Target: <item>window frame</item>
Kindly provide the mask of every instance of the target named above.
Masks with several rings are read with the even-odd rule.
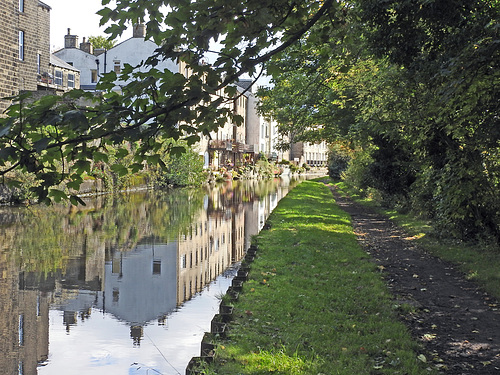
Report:
[[[18,33],[18,52],[19,56],[18,56],[20,61],[25,61],[25,34],[24,30],[19,30]]]
[[[67,86],[70,88],[75,88],[75,74],[73,73],[68,73],[67,76]]]
[[[62,86],[63,84],[63,71],[58,69],[54,71],[54,84],[57,86]],[[58,77],[58,74],[60,74],[60,77]],[[58,83],[59,82],[61,83]]]
[[[117,74],[121,74],[121,69],[122,71],[121,65],[121,61],[119,60],[114,60],[113,69],[113,71]]]

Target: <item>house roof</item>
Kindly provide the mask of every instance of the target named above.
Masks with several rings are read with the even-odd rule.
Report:
[[[70,70],[77,72],[80,72],[80,70],[67,63],[58,57],[53,54],[51,54],[50,57],[50,64],[58,67]]]
[[[38,5],[49,10],[49,12],[52,8],[49,5],[44,3],[45,2],[39,1],[38,0]]]

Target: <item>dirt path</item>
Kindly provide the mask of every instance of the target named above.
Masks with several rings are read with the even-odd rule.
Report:
[[[407,236],[402,229],[395,226],[390,220],[348,200],[333,192],[340,207],[351,215],[354,228],[359,240],[368,253],[370,253],[385,275],[389,287],[395,296],[396,304],[408,304],[414,306],[413,312],[400,315],[415,337],[422,342],[427,350],[426,359],[430,367],[439,368],[444,374],[463,375],[500,375],[500,304],[481,290],[473,283],[465,279],[463,274],[452,265],[428,254],[413,244],[412,239]]]

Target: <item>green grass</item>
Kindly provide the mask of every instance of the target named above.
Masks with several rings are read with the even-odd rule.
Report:
[[[439,238],[433,235],[433,231],[432,222],[417,218],[409,214],[404,214],[400,213],[395,210],[386,209],[380,206],[375,200],[367,198],[361,195],[355,190],[347,186],[341,182],[336,182],[335,185],[338,192],[360,203],[374,208],[379,212],[387,216],[397,224],[405,229],[409,236],[413,237],[418,244],[434,255],[457,265],[464,274],[466,278],[477,282],[483,289],[496,298],[500,300],[500,247],[489,244],[459,242],[455,240]]]
[[[295,188],[281,201],[269,219],[270,229],[262,231],[255,239],[259,249],[239,299],[235,304],[234,318],[227,338],[217,344],[215,362],[204,373],[211,374],[346,374],[429,374],[424,363],[418,359],[421,348],[411,337],[404,325],[398,321],[397,312],[378,269],[357,243],[348,215],[338,208],[328,188],[319,182],[305,181]]]

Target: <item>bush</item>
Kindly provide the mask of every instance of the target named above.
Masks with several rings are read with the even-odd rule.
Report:
[[[338,180],[342,177],[342,173],[346,171],[349,165],[351,158],[347,155],[336,152],[330,152],[328,160],[328,173],[331,179]]]
[[[370,154],[370,150],[358,150],[350,160],[349,160],[347,168],[344,172],[341,173],[341,178],[350,186],[362,190],[366,189],[371,186],[370,176],[369,171],[369,166],[374,162]]]
[[[161,186],[173,185],[174,186],[196,186],[201,184],[206,181],[207,173],[203,167],[203,158],[190,148],[186,148],[185,152],[179,155],[170,155],[166,161],[166,168],[159,171],[159,175],[157,183]]]

